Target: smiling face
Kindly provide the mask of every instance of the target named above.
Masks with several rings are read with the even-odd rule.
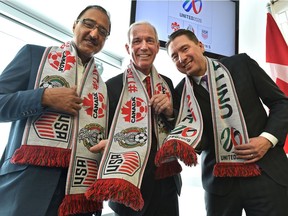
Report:
[[[74,35],[73,40],[76,45],[77,49],[78,55],[81,59],[83,64],[87,63],[91,58],[94,54],[98,53],[103,47],[105,43],[106,39],[106,37],[102,35],[104,34],[99,33],[99,27],[94,28],[89,28],[89,26],[80,21],[76,21],[73,26],[73,31]],[[105,29],[109,32],[110,32],[109,25],[109,17],[102,11],[96,8],[89,8],[80,18],[80,20],[86,19],[94,21],[97,26],[101,26],[100,27]]]
[[[152,26],[146,23],[142,23],[140,24],[134,25],[131,29],[129,35],[129,43],[125,45],[128,53],[130,55],[136,69],[147,75],[150,73],[151,69],[152,66],[157,53],[158,53],[160,45],[155,31]]]
[[[180,72],[185,74],[189,76],[201,76],[205,74],[206,70],[206,59],[203,54],[205,50],[203,44],[199,41],[196,43],[188,38],[186,35],[180,35],[171,41],[168,47],[168,53],[170,57]]]

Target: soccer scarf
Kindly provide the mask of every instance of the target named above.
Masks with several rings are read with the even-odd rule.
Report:
[[[68,114],[58,112],[48,108],[39,115],[28,118],[23,136],[21,147],[15,152],[11,161],[18,164],[29,164],[38,166],[57,167],[68,168],[68,172],[66,186],[66,195],[59,209],[59,215],[67,215],[79,213],[92,212],[102,209],[102,203],[87,200],[84,194],[87,188],[96,180],[98,167],[101,158],[100,154],[90,153],[89,148],[97,143],[102,139],[106,138],[107,108],[107,89],[98,72],[97,67],[93,58],[91,58],[84,72],[79,86],[77,90],[78,95],[83,99],[82,109],[79,111],[78,116],[72,116]],[[35,82],[35,88],[44,88],[71,87],[77,85],[77,55],[76,50],[71,42],[68,42],[59,47],[49,47],[45,49]]]
[[[89,199],[100,201],[107,200],[111,200],[125,205],[136,211],[143,209],[144,202],[140,190],[142,180],[152,143],[152,123],[154,123],[155,133],[158,139],[160,145],[168,134],[168,131],[159,117],[155,115],[154,121],[150,121],[153,114],[149,105],[149,97],[145,88],[139,77],[138,73],[131,62],[125,71],[123,77],[123,87],[111,126],[108,140],[99,169],[98,175],[96,183],[87,190],[86,194]],[[151,74],[151,81],[154,94],[162,93],[167,94],[171,101],[171,92],[167,84],[161,77],[153,66]]]
[[[185,78],[185,84],[183,88],[181,100],[181,107],[179,110],[178,117],[176,121],[176,126],[170,133],[165,140],[164,143],[157,153],[155,158],[155,162],[156,166],[162,166],[165,164],[166,160],[174,156],[178,158],[183,161],[185,165],[190,166],[197,164],[197,158],[195,150],[201,138],[203,129],[203,125],[200,107],[199,106],[195,98],[193,90],[193,83],[189,79],[187,75]]]
[[[207,73],[208,77],[208,86],[210,98],[215,145],[216,165],[215,163],[213,174],[218,177],[241,177],[256,176],[261,174],[259,167],[255,164],[245,164],[243,159],[236,159],[233,146],[248,143],[249,139],[245,121],[243,115],[234,86],[233,81],[229,72],[224,65],[217,61],[213,61],[209,58],[207,58],[208,69]],[[192,148],[197,149],[202,132],[202,120],[198,119],[202,118],[198,103],[194,96],[193,91],[186,93],[189,88],[193,89],[191,81],[190,83],[186,77],[186,82],[184,87],[180,110],[180,122],[171,133],[156,156],[157,162],[156,164],[160,165],[167,155],[173,155],[178,157],[187,165],[195,164],[195,160]],[[188,105],[189,113],[185,113]],[[189,118],[189,124],[184,125],[188,120]],[[191,106],[195,103],[195,107]],[[186,133],[187,130],[191,133]],[[188,157],[186,152],[189,152]],[[180,129],[183,131],[180,133]]]

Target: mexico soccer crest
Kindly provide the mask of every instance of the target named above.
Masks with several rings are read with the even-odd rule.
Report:
[[[118,141],[119,145],[126,148],[132,148],[138,146],[142,146],[146,144],[147,142],[148,137],[147,136],[147,128],[130,127],[114,135],[114,141]]]
[[[87,125],[83,128],[80,130],[78,135],[79,141],[82,141],[83,145],[88,149],[93,146],[99,143],[104,137],[104,129],[101,125],[94,123],[90,123],[92,124]]]

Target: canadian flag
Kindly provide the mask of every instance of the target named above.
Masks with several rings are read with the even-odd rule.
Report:
[[[288,96],[288,47],[283,36],[280,31],[277,24],[270,13],[267,13],[266,36],[266,62],[270,64],[270,66],[271,74],[272,78],[283,92]],[[284,148],[287,155],[288,153],[288,137],[287,135],[285,144]]]

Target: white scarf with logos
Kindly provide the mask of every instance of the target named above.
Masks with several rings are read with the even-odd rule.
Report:
[[[47,108],[39,115],[28,118],[23,136],[22,144],[20,148],[15,152],[11,161],[18,164],[29,164],[37,166],[57,167],[68,168],[68,173],[66,187],[66,195],[59,209],[59,215],[67,215],[79,213],[92,212],[102,209],[102,203],[87,200],[84,194],[87,188],[96,180],[98,168],[101,158],[100,154],[90,153],[89,148],[107,137],[106,127],[108,115],[107,114],[107,91],[106,86],[97,70],[97,65],[92,57],[85,69],[79,86],[77,90],[78,95],[83,99],[82,109],[79,111],[78,116],[72,116],[66,113],[61,113],[51,109]],[[77,69],[77,52],[74,46],[73,42],[68,42],[59,47],[48,47],[44,52],[35,83],[35,88],[44,88],[71,87],[77,85],[78,74]]]
[[[155,133],[157,137],[159,146],[170,132],[165,127],[160,117],[152,113],[149,103],[149,97],[145,88],[132,62],[128,66],[124,73],[123,87],[119,101],[114,116],[110,131],[108,140],[99,169],[97,180],[95,184],[90,187],[86,194],[88,198],[96,201],[111,200],[125,205],[136,211],[143,209],[144,202],[140,190],[142,179],[144,173],[152,143],[152,124],[154,124]],[[157,72],[153,66],[151,74],[152,92],[156,94],[162,93],[167,94],[172,103],[171,92],[167,84],[164,80]],[[150,121],[152,117],[155,121]]]
[[[210,97],[212,117],[214,133],[215,146],[216,164],[214,168],[214,175],[220,177],[234,177],[239,176],[244,177],[260,175],[260,171],[256,164],[245,164],[243,159],[238,159],[233,151],[235,145],[242,145],[249,142],[249,139],[244,118],[231,76],[226,67],[219,62],[207,58],[208,68],[208,88]],[[202,115],[197,101],[194,95],[192,83],[190,82],[187,76],[183,90],[181,103],[177,125],[167,138],[161,148],[157,153],[155,161],[158,166],[168,157],[174,156],[180,159],[187,165],[191,166],[197,163],[195,151],[200,144],[203,127]]]

